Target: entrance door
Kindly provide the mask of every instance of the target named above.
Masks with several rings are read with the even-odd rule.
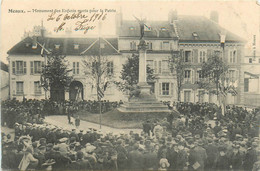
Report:
[[[69,99],[73,101],[79,101],[84,100],[83,93],[83,84],[81,82],[77,81],[73,81],[70,85],[69,95]]]

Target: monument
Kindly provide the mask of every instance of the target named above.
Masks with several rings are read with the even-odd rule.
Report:
[[[154,94],[151,94],[151,86],[147,84],[146,67],[146,55],[147,45],[143,37],[144,37],[144,27],[145,25],[144,20],[139,20],[139,19],[135,17],[138,21],[140,25],[140,41],[138,46],[139,56],[139,74],[138,85],[141,91],[138,97],[134,97],[120,106],[118,109],[121,112],[129,112],[129,113],[133,112],[137,113],[142,112],[146,113],[153,112],[170,112],[170,111],[167,106],[157,100]]]

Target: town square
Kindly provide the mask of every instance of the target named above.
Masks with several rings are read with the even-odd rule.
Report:
[[[260,105],[260,6],[252,2],[178,2],[126,2],[119,5],[115,2],[102,9],[93,2],[89,4],[89,11],[85,8],[87,4],[80,1],[77,8],[61,2],[61,9],[33,8],[37,13],[25,8],[23,14],[8,13],[8,9],[16,9],[9,3],[4,3],[3,11],[9,18],[4,18],[2,24],[1,40],[7,40],[1,51],[1,169],[6,170],[179,170],[206,170],[255,171],[260,170],[260,141],[259,137]],[[25,29],[17,34],[11,32],[8,26],[14,27],[17,23],[8,21],[18,21],[19,15]],[[23,15],[39,16],[34,22],[28,23]],[[249,19],[250,9],[255,15]],[[13,15],[17,15],[14,20]]]

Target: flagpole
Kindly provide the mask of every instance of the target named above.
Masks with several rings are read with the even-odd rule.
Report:
[[[100,74],[101,67],[101,60],[100,62],[101,54],[101,47],[100,42],[101,28],[101,21],[99,21],[99,55],[98,57],[99,69],[98,73],[99,72],[98,74]],[[100,121],[100,130],[101,128],[101,124],[102,126],[101,122],[102,118],[102,110],[101,97],[99,97],[99,104],[100,112],[99,110],[100,114],[100,119],[99,117]],[[98,77],[98,85],[100,90],[100,86],[99,83],[100,85],[100,81],[99,78],[100,80],[100,75]]]

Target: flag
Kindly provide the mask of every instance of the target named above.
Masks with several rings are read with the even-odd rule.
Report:
[[[108,82],[106,82],[104,86],[104,90],[105,92],[108,85]]]
[[[44,43],[41,50],[41,56],[44,57],[44,49],[45,43]]]
[[[97,91],[98,95],[98,96],[100,99],[104,97],[104,93],[99,86]]]

